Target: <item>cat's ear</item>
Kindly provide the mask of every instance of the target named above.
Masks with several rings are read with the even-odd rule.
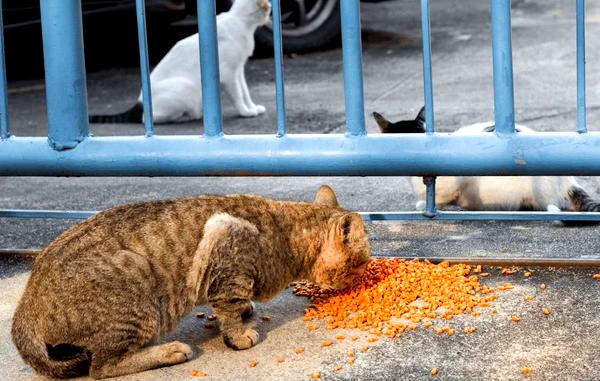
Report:
[[[345,244],[356,241],[364,237],[365,232],[364,229],[364,224],[362,219],[359,214],[353,213],[348,213],[339,218],[335,223],[334,232],[338,239]]]
[[[417,124],[417,128],[419,131],[424,133],[426,131],[425,112],[425,106],[423,106],[420,110],[415,120]]]
[[[375,120],[379,127],[381,133],[390,133],[389,129],[391,124],[392,126],[392,123],[386,119],[380,114],[376,112],[373,112],[372,114]]]
[[[326,185],[322,185],[317,192],[314,202],[315,204],[319,204],[334,207],[338,207],[339,205],[335,193],[332,188]]]

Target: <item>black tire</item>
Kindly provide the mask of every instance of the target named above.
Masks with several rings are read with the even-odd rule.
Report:
[[[312,51],[326,47],[339,40],[340,30],[340,19],[339,0],[306,0],[307,10],[307,23],[302,26],[298,26],[289,20],[291,15],[293,18],[293,10],[288,12],[286,5],[292,4],[293,0],[281,0],[282,8],[283,50],[287,53]],[[271,25],[257,29],[255,36],[258,50],[265,53],[272,52],[273,46],[273,39]],[[228,9],[232,1],[230,0],[223,0],[218,2],[220,6],[220,10]]]

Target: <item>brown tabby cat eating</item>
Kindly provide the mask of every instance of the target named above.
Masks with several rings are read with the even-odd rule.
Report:
[[[224,343],[235,349],[248,349],[258,342],[258,334],[253,330],[244,328],[241,316],[252,312],[251,300],[265,301],[273,297],[294,280],[308,279],[326,288],[340,289],[353,285],[362,275],[370,255],[370,248],[361,216],[341,209],[331,188],[322,185],[313,203],[275,201],[251,195],[202,196],[121,206],[104,211],[65,232],[45,248],[37,259],[23,296],[14,315],[12,330],[13,340],[24,360],[40,373],[49,376],[65,378],[89,373],[94,378],[114,377],[187,361],[192,355],[191,346],[177,341],[156,345],[158,338],[173,330],[196,305],[209,303],[217,316]]]

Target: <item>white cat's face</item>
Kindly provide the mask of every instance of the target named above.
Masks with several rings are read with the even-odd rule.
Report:
[[[260,24],[260,25],[264,25],[265,24],[270,20],[271,8],[271,4],[269,0],[256,0],[256,5],[257,11],[259,11],[261,15]]]

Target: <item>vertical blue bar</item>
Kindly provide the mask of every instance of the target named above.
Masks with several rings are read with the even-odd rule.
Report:
[[[436,176],[428,176],[423,178],[423,181],[426,186],[426,208],[422,215],[431,218],[435,217],[437,213],[436,204],[435,194]]]
[[[365,124],[363,86],[362,69],[362,51],[360,17],[360,4],[359,0],[340,0],[343,60],[346,125],[346,134],[352,136],[361,136],[366,134]]]
[[[432,76],[431,50],[430,27],[430,23],[429,0],[421,0],[421,18],[422,40],[422,46],[424,93],[426,124],[426,133],[430,134],[434,132],[434,110],[433,99]]]
[[[514,133],[514,102],[513,79],[512,56],[511,29],[511,0],[490,0],[492,38],[493,60],[494,101],[496,134],[501,135],[510,134]]]
[[[219,62],[218,51],[215,0],[198,0],[197,4],[199,29],[200,61],[201,78],[204,133],[205,137],[217,137],[223,135],[222,128],[222,120],[220,90]]]
[[[281,137],[285,135],[286,131],[285,122],[286,118],[285,113],[285,100],[284,89],[282,47],[281,15],[280,4],[280,0],[272,0],[272,18],[273,32],[274,54],[275,75],[276,97],[277,125],[277,135]]]
[[[145,0],[136,0],[136,10],[138,34],[140,62],[140,73],[142,85],[142,96],[144,111],[144,118],[145,136],[150,138],[153,134],[154,125],[153,127],[151,88],[149,72],[146,26],[145,5]]]
[[[88,136],[88,120],[87,97],[84,60],[81,12],[80,0],[63,0],[61,1],[40,1],[42,32],[43,42],[46,92],[48,115],[48,142],[54,150],[61,150],[73,148]]]
[[[586,121],[586,94],[585,71],[585,0],[577,0],[576,5],[576,13],[577,45],[577,117],[577,132],[582,133],[587,132]]]
[[[10,136],[8,113],[8,96],[7,89],[6,72],[4,54],[4,39],[3,30],[4,30],[2,14],[2,1],[0,0],[0,139],[5,140]]]

